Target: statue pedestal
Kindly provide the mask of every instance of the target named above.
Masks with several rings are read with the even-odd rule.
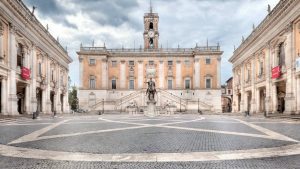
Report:
[[[157,116],[156,107],[156,101],[152,100],[154,101],[147,101],[147,106],[148,104],[147,109],[147,111],[145,113],[146,116],[153,117]]]

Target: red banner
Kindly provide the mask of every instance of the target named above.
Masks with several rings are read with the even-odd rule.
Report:
[[[30,80],[30,69],[26,68],[27,67],[22,67],[21,70],[21,77],[25,80]]]
[[[280,77],[281,75],[281,71],[280,66],[275,66],[277,67],[272,68],[272,79],[276,79]]]

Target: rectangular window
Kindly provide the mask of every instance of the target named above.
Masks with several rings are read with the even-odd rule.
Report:
[[[173,65],[173,61],[168,61],[168,66],[172,66]]]
[[[117,61],[112,61],[111,64],[112,62],[112,67],[117,67]]]
[[[63,81],[63,75],[61,75],[60,78],[60,83],[62,86],[64,82]]]
[[[112,89],[116,89],[116,80],[114,78],[112,81]]]
[[[41,76],[42,74],[42,63],[39,63],[38,66],[38,75]]]
[[[23,49],[23,45],[19,44],[18,43],[17,56],[17,66],[18,66],[22,67],[23,65],[23,57],[24,53]]]
[[[190,61],[189,60],[185,60],[185,64],[186,66],[190,66]]]
[[[129,61],[129,66],[134,66],[134,61]]]
[[[152,65],[150,66],[154,65],[154,61],[149,61],[149,65]]]
[[[89,59],[89,64],[91,65],[95,65],[96,64],[96,60],[94,59]]]
[[[185,80],[185,89],[190,89],[190,80],[188,79],[189,80]]]
[[[95,77],[94,76],[90,76],[90,87],[91,89],[95,89],[96,85]]]
[[[168,89],[172,89],[172,80],[168,80]]]
[[[51,80],[54,81],[54,70],[51,70]]]
[[[134,80],[130,80],[129,83],[129,89],[132,90],[134,89]]]
[[[285,52],[284,43],[282,43],[284,42],[280,43],[279,48],[279,64],[280,66],[285,65]]]
[[[211,79],[206,79],[206,87],[207,89],[211,88]]]
[[[264,70],[264,68],[262,60],[260,63],[260,74],[261,76],[264,72],[263,68]]]
[[[211,59],[210,58],[206,58],[206,64],[211,64]]]

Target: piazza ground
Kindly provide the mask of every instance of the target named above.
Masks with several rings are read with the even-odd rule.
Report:
[[[0,118],[0,163],[1,169],[12,168],[53,168],[58,169],[73,168],[171,168],[238,168],[291,169],[300,168],[300,121],[277,119],[269,119],[254,117],[207,115],[181,115],[150,117],[142,116],[116,115],[99,115],[79,116],[42,117],[36,121],[25,117],[11,118]]]

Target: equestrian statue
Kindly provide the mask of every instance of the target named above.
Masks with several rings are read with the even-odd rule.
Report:
[[[156,92],[155,86],[155,82],[151,80],[153,79],[151,77],[150,80],[148,82],[144,82],[148,84],[148,87],[146,91],[146,95],[148,95],[149,102],[150,101],[154,101],[154,97]]]

